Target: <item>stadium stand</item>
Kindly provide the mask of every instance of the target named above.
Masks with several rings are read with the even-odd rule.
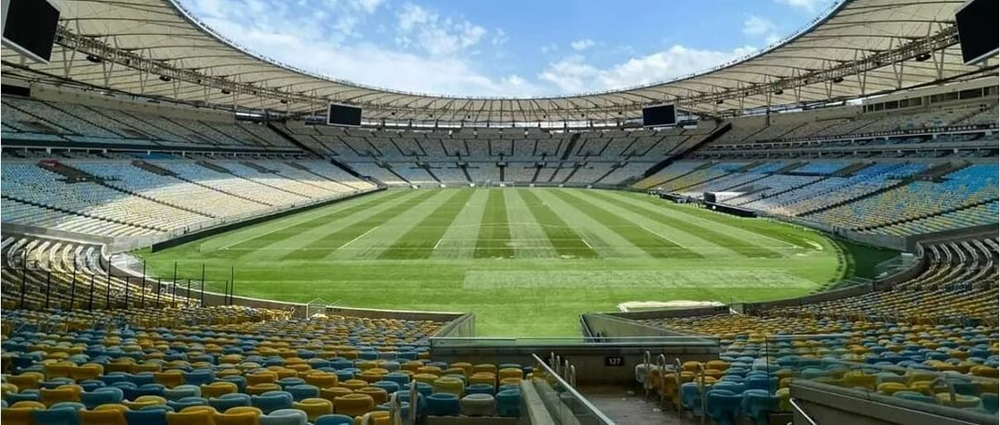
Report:
[[[815,99],[818,86],[797,92],[795,103],[730,109],[742,87],[718,77],[711,93],[686,90],[690,98],[715,96],[717,86],[727,100],[678,105],[685,121],[669,128],[645,128],[606,102],[594,108],[623,116],[595,123],[589,107],[551,110],[574,115],[568,122],[400,121],[366,115],[364,126],[351,129],[319,124],[324,117],[286,97],[256,97],[257,90],[284,90],[310,81],[234,92],[232,105],[219,104],[214,89],[183,79],[185,93],[205,88],[205,100],[172,99],[164,87],[140,94],[125,91],[119,74],[103,86],[73,83],[81,68],[92,73],[98,66],[65,64],[64,77],[4,60],[27,87],[5,85],[2,102],[2,419],[13,424],[390,424],[390,414],[415,411],[420,416],[527,424],[530,386],[521,381],[549,383],[553,393],[534,397],[571,409],[567,422],[589,423],[576,416],[591,407],[573,403],[577,370],[550,353],[559,376],[546,376],[541,366],[501,361],[511,351],[524,358],[520,341],[459,339],[433,346],[431,339],[461,322],[411,317],[463,316],[474,335],[474,315],[329,307],[321,298],[306,305],[193,290],[191,280],[166,282],[114,262],[115,255],[159,241],[175,242],[389,187],[462,187],[470,184],[598,187],[646,192],[681,202],[700,202],[707,191],[718,193],[711,208],[753,216],[754,213],[825,231],[861,243],[888,240],[894,249],[914,249],[894,259],[918,265],[878,281],[834,283],[805,298],[729,305],[699,310],[640,311],[637,334],[670,335],[659,349],[681,346],[676,365],[640,363],[635,377],[666,405],[718,423],[772,423],[792,415],[791,387],[804,380],[861,392],[856,399],[874,407],[874,394],[933,405],[935,414],[949,410],[997,415],[999,246],[996,238],[981,235],[996,228],[1000,195],[995,70],[937,61],[900,70],[896,87],[912,90],[887,93],[853,83],[826,86],[828,98]],[[515,255],[491,251],[553,252],[576,259],[549,242],[580,242],[597,259],[618,246],[590,244],[556,211],[581,210],[581,219],[606,227],[607,235],[667,258],[687,249],[660,230],[672,227],[676,217],[661,217],[655,230],[621,216],[656,217],[651,205],[619,203],[609,194],[589,199],[562,192],[545,199],[507,197],[509,190],[446,201],[410,227],[411,223],[381,233],[403,233],[393,245],[356,249],[379,252],[379,260],[471,246],[469,255],[498,263],[496,280],[519,267]],[[581,316],[584,335],[574,355],[602,357],[606,367],[635,363],[634,348],[649,342],[628,334],[629,350],[595,353],[615,337],[592,332]],[[380,226],[366,217],[324,237],[348,241],[341,248]],[[909,81],[933,62],[940,79],[947,70],[955,86]],[[847,1],[814,25],[828,25],[842,11],[862,6]],[[454,227],[458,209],[472,206],[483,211]],[[705,228],[732,242],[725,250],[758,261],[736,248],[745,241]],[[404,101],[374,113],[409,115]],[[171,14],[162,14],[164,26],[202,42],[176,25]],[[420,96],[386,91],[350,99]],[[112,59],[88,55],[110,77]],[[857,268],[840,252],[837,273]],[[425,202],[413,196],[389,213],[406,215],[405,205]],[[222,83],[242,86],[250,70]],[[262,57],[232,61],[249,70]],[[289,105],[283,113],[265,106],[265,101]],[[165,56],[157,66],[185,66]],[[99,16],[72,18],[89,27]],[[99,43],[103,34],[86,35],[85,42]],[[181,78],[174,77],[174,96],[180,97]],[[142,49],[125,60],[146,60]],[[317,98],[306,90],[288,95]]]
[[[995,313],[998,309],[997,276],[998,253],[996,239],[930,245],[927,249],[929,266],[914,278],[880,290],[824,301],[756,309],[746,314],[720,314],[639,320],[647,325],[687,334],[709,335],[718,338],[723,351],[718,360],[661,366],[639,365],[636,370],[661,399],[682,409],[692,410],[697,400],[705,400],[708,415],[716,420],[731,420],[742,416],[754,421],[780,411],[790,411],[788,387],[796,380],[807,380],[916,401],[991,413],[991,403],[996,398],[997,354]],[[957,397],[943,391],[933,382],[944,379],[957,392]],[[753,409],[726,407],[760,404]],[[699,395],[699,385],[706,385]]]
[[[808,219],[850,229],[864,229],[882,226],[912,219],[933,216],[997,199],[997,179],[998,169],[996,164],[982,164],[969,166],[945,175],[942,182],[916,181],[904,184],[846,205],[806,215]]]

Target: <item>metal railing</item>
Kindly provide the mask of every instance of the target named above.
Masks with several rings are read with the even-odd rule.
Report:
[[[811,418],[808,413],[803,410],[798,404],[794,398],[789,398],[789,404],[793,409],[796,412],[811,425],[818,425],[816,421]]]
[[[561,364],[561,359],[553,355],[551,361],[556,365],[550,365],[548,361],[541,359],[537,354],[532,354],[536,367],[531,383],[538,391],[553,420],[558,424],[605,425],[615,425],[614,421],[610,419],[580,393],[572,383],[575,379],[575,368],[567,361]]]

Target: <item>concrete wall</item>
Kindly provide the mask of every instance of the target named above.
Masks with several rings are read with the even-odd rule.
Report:
[[[637,322],[638,318],[627,319],[608,314],[585,314],[580,316],[593,335],[594,341],[605,341],[610,338],[619,341],[648,341],[653,337],[664,337],[683,341],[685,336],[699,341],[704,340],[718,341],[713,338],[694,333],[670,330]],[[728,307],[724,307],[716,313],[708,313],[706,309],[693,309],[677,310],[675,316],[687,317],[708,314],[720,314],[729,312]],[[660,313],[668,313],[667,309],[658,311],[650,311],[651,315],[644,318],[660,318],[669,316],[656,316],[651,314]]]
[[[670,309],[652,310],[629,312],[617,312],[605,313],[606,315],[633,320],[638,320],[655,318],[678,317],[696,316],[707,315],[722,314],[729,311],[728,306],[717,306],[713,307],[702,307],[682,309]]]
[[[989,238],[996,237],[998,232],[998,226],[995,224],[990,224],[962,229],[947,231],[931,233],[921,235],[911,236],[907,238],[907,244],[914,248],[918,244],[922,244],[926,245],[964,239],[981,238]]]
[[[408,320],[424,320],[448,322],[464,317],[466,313],[405,310],[375,309],[357,308],[338,306],[328,306],[326,309],[326,314],[331,315],[336,315],[369,318],[378,318]]]
[[[474,313],[467,313],[453,320],[437,332],[434,336],[435,337],[464,338],[476,336],[476,317]]]
[[[514,340],[504,344],[477,346],[442,347],[431,342],[435,360],[450,362],[465,361],[492,363],[517,363],[523,365],[533,365],[532,353],[547,359],[551,352],[571,362],[576,368],[578,385],[598,384],[635,385],[634,368],[642,363],[644,355],[648,350],[654,358],[660,354],[664,354],[671,364],[676,357],[682,361],[706,361],[718,358],[719,348],[717,341],[701,342],[693,340],[675,343],[663,340],[643,343],[632,342],[595,344],[581,343],[551,343]],[[607,357],[622,357],[624,361],[620,365],[609,366],[605,363]]]

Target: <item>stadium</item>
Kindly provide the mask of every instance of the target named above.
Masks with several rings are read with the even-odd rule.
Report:
[[[308,55],[289,46],[298,20],[280,32],[239,30],[205,11],[216,3],[173,0],[3,0],[1,150],[2,422],[33,425],[640,424],[994,424],[998,423],[1000,130],[996,0],[838,0],[822,10],[809,7],[805,26],[760,48],[689,65],[696,71],[642,76],[631,84],[579,85],[579,74],[556,74],[611,43],[575,40],[565,61],[548,44],[534,52],[552,65],[535,80],[452,94],[425,93],[403,75],[397,87],[341,76],[342,56],[315,71],[277,54]],[[481,28],[401,2],[337,3],[331,13],[356,18],[381,8],[399,18],[396,44],[413,50],[422,25],[445,50],[429,68],[446,83],[485,79],[462,61],[486,55],[441,41],[448,29],[482,41]],[[410,56],[381,52],[390,74],[423,73]],[[752,15],[742,33],[763,37],[780,27]],[[639,26],[628,30],[656,38],[671,29]],[[518,35],[490,29],[494,48]],[[268,19],[277,21],[293,2],[276,2]],[[514,63],[531,60],[498,54],[489,60]],[[549,81],[562,89],[550,93],[531,87]],[[591,25],[569,13],[563,25]],[[332,54],[315,47],[316,61]]]

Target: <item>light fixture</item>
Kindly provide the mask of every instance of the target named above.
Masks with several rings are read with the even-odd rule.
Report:
[[[775,95],[782,95],[784,93],[782,89],[779,89],[774,92]]]
[[[161,81],[166,82],[170,82],[171,80],[171,78],[167,76],[163,75],[160,75],[159,78]]]
[[[919,62],[923,62],[928,60],[932,57],[930,53],[923,53],[921,54],[920,54],[915,57],[915,61]]]
[[[103,59],[95,55],[87,55],[86,58],[87,61],[94,63],[101,63]]]
[[[227,89],[221,89],[221,93],[224,94],[231,94],[231,92]]]
[[[833,84],[834,83],[842,83],[844,80],[844,78],[839,76],[832,79]]]

